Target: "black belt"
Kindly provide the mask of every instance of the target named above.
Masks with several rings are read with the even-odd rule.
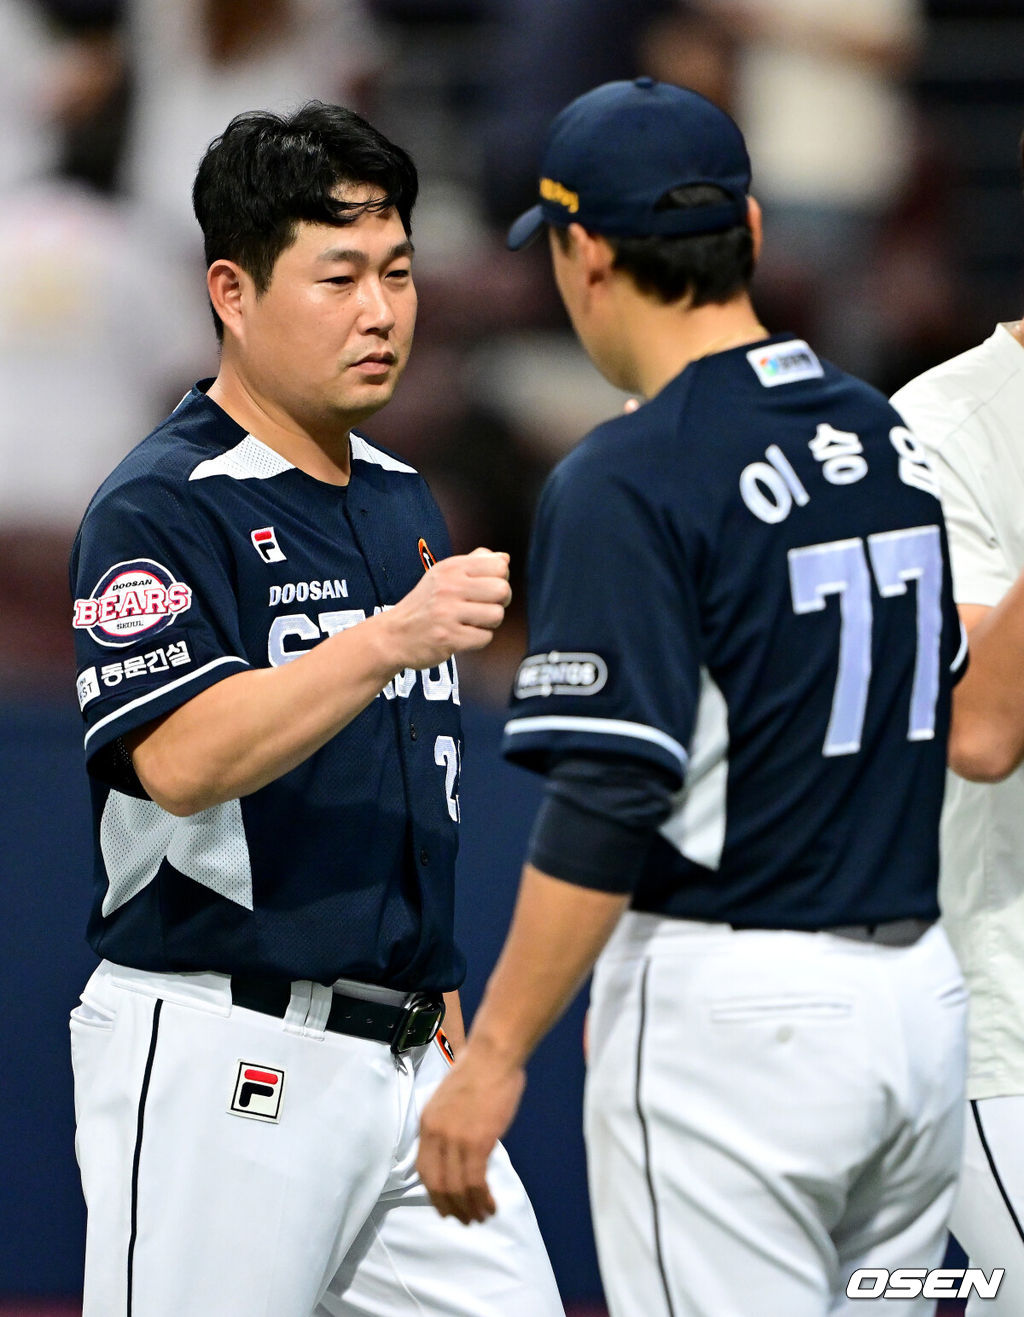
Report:
[[[410,993],[401,1004],[386,1003],[350,996],[334,991],[325,1030],[389,1044],[392,1053],[397,1054],[432,1041],[444,1019],[445,1005],[442,995],[419,992]],[[291,985],[288,981],[241,974],[231,975],[232,1004],[279,1018],[285,1017],[292,995]]]
[[[914,944],[933,926],[934,921],[920,918],[906,918],[876,924],[841,926],[821,930],[840,937],[894,947],[906,947]]]
[[[837,926],[827,928],[794,930],[804,932],[822,932],[852,940],[894,947],[907,947],[916,943],[933,924],[933,920],[918,918],[905,918],[873,924]],[[735,931],[749,931],[753,926],[730,924]]]

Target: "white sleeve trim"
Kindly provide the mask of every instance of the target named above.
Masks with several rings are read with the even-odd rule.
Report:
[[[962,621],[960,623],[960,645],[957,653],[953,661],[950,666],[950,672],[955,673],[960,669],[968,653],[968,638],[967,633]]]
[[[543,715],[510,720],[505,727],[505,733],[509,735],[533,732],[556,731],[580,731],[598,735],[619,735],[653,743],[669,751],[677,760],[681,769],[685,772],[688,759],[687,752],[678,741],[658,729],[646,725],[624,720],[577,716]]]
[[[124,705],[98,721],[87,733],[84,740],[84,746],[86,750],[92,737],[111,722],[181,686],[193,681],[215,668],[227,663],[233,663],[249,667],[248,661],[236,656],[223,656],[210,662],[194,672],[185,675]]]

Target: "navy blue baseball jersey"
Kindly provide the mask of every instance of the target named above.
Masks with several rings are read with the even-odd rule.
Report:
[[[303,473],[236,424],[206,396],[200,384],[162,425],[123,460],[90,503],[74,546],[71,563],[78,678],[94,810],[95,892],[88,939],[100,956],[141,969],[262,973],[327,982],[341,976],[397,988],[447,990],[460,984],[465,964],[453,941],[453,889],[461,747],[458,680],[454,659],[430,671],[402,671],[348,726],[299,766],[254,793],[179,819],[147,798],[123,745],[125,733],[167,713],[214,683],[246,670],[289,663],[323,639],[399,601],[449,548],[442,517],[422,478],[404,462],[352,433],[350,484],[334,487]]]
[[[938,822],[943,796],[951,687],[967,651],[952,597],[945,535],[935,483],[921,447],[882,395],[820,359],[799,339],[779,336],[695,361],[644,406],[598,427],[552,472],[539,503],[529,562],[530,654],[519,668],[503,746],[507,756],[541,772],[565,755],[618,755],[647,761],[671,772],[679,788],[631,898],[636,910],[751,927],[813,929],[937,915]]]

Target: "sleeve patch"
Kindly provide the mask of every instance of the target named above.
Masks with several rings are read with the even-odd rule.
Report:
[[[115,564],[100,578],[88,599],[75,599],[73,628],[88,631],[93,640],[104,646],[119,648],[134,644],[141,635],[154,636],[170,627],[179,615],[191,607],[192,588],[177,580],[167,568],[150,559],[139,558]]]
[[[97,670],[95,666],[91,666],[80,673],[77,679],[76,687],[80,709],[84,710],[87,704],[99,696],[100,688],[97,676]]]
[[[572,695],[581,696],[592,695],[602,690],[608,680],[608,668],[604,659],[595,652],[552,652],[532,655],[523,660],[517,672],[514,687],[515,696],[520,699],[533,696]]]

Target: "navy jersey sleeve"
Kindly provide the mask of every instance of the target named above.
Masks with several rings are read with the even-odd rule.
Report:
[[[610,753],[646,760],[669,772],[677,786],[683,781],[700,687],[701,647],[696,590],[686,559],[686,548],[655,503],[639,494],[624,463],[598,465],[579,449],[551,475],[539,503],[529,557],[529,654],[518,669],[502,750],[507,758],[544,773],[551,755]]]
[[[142,793],[118,740],[124,734],[176,708],[212,684],[247,667],[239,631],[237,609],[226,553],[218,548],[215,537],[170,482],[153,476],[102,491],[87,512],[71,555],[71,579],[78,696],[86,726],[85,747],[90,771],[118,789]]]

